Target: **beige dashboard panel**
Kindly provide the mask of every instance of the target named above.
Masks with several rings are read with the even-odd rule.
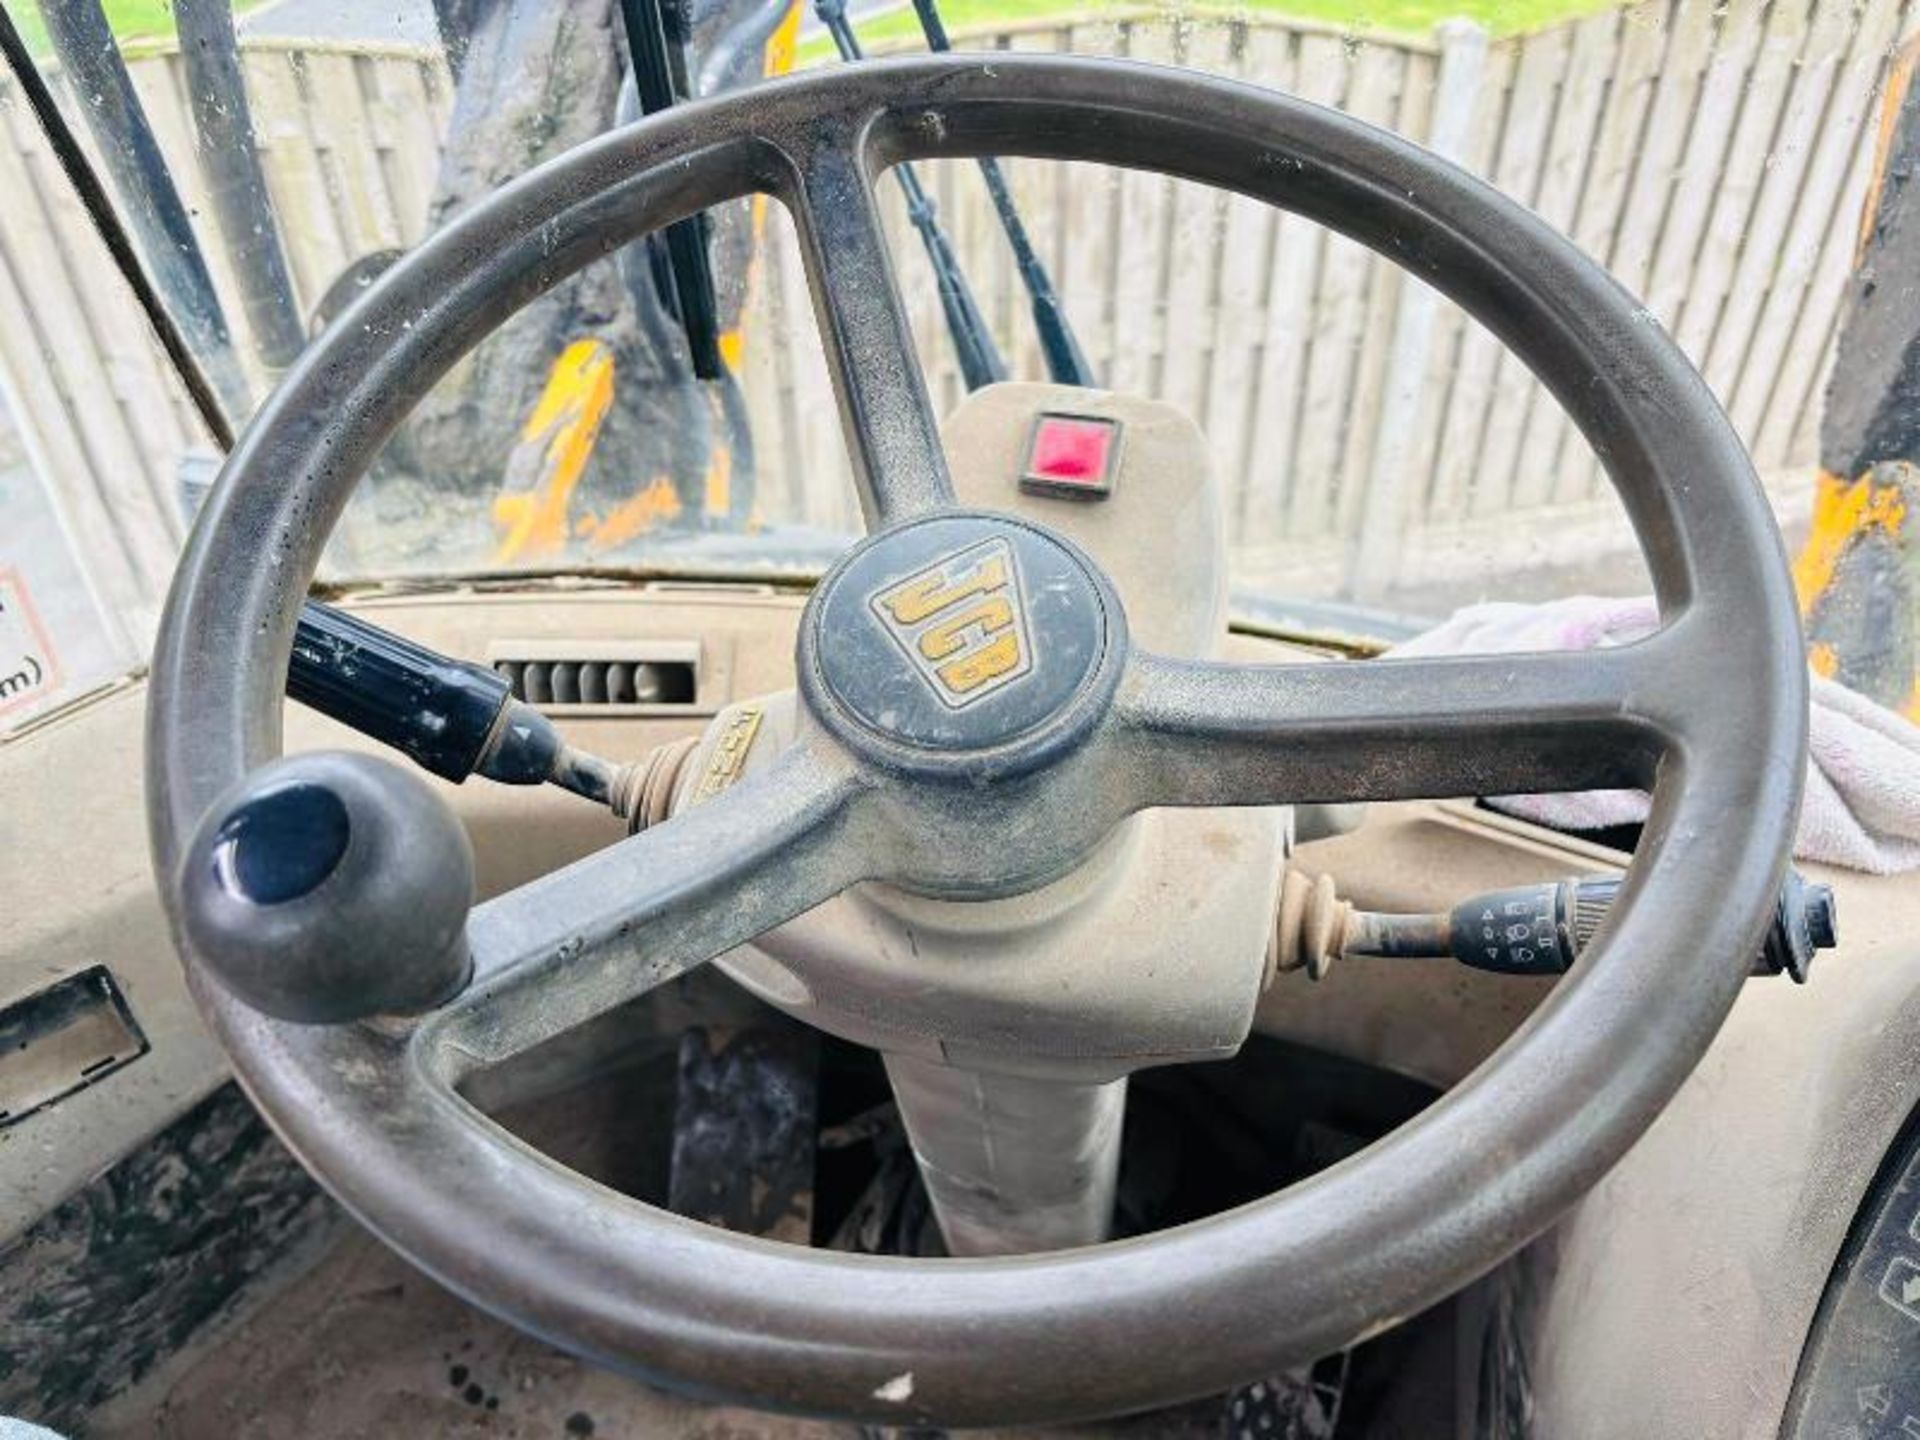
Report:
[[[0,1243],[192,1106],[225,1078],[225,1062],[202,1029],[165,929],[148,861],[142,774],[145,686],[137,679],[91,697],[0,741],[0,888],[9,920],[0,930],[0,1005],[97,964],[108,966],[153,1048],[139,1060],[0,1132]],[[662,741],[698,733],[720,705],[791,686],[795,631],[805,595],[766,586],[676,584],[363,594],[347,603],[379,623],[444,653],[478,658],[512,643],[696,646],[701,676],[696,702],[675,713],[563,715],[559,725],[576,744],[614,759],[637,758]],[[474,840],[480,893],[495,894],[620,838],[622,822],[553,788],[522,789],[477,782],[443,789]],[[285,748],[378,748],[314,712],[287,707]],[[1270,642],[1235,637],[1229,650],[1237,659],[1282,652]]]
[[[1489,1285],[1507,1394],[1524,1394],[1535,1435],[1581,1440],[1636,1436],[1771,1437],[1778,1433],[1806,1334],[1864,1192],[1920,1095],[1920,886],[1912,877],[1877,877],[1803,865],[1837,892],[1841,948],[1818,956],[1806,987],[1778,978],[1751,981],[1696,1073],[1615,1170]],[[1432,961],[1342,961],[1317,985],[1300,972],[1279,976],[1256,1019],[1259,1030],[1446,1085],[1457,1082],[1498,1047],[1550,989],[1552,982],[1486,974]],[[1377,807],[1355,833],[1300,848],[1297,861],[1312,872],[1333,874],[1343,894],[1369,909],[1436,910],[1476,890],[1619,866],[1627,857],[1452,802]]]
[[[148,860],[144,803],[140,785],[145,687],[131,682],[65,710],[0,747],[0,897],[9,921],[0,931],[0,1004],[10,1004],[63,977],[106,965],[151,1045],[147,1055],[0,1131],[0,1244],[207,1094],[225,1074],[224,1059],[202,1029],[165,931]]]
[[[1691,1405],[1733,1419],[1731,1428],[1686,1433],[1760,1433],[1783,1400],[1802,1333],[1861,1189],[1920,1085],[1920,885],[1837,876],[1845,949],[1818,964],[1811,987],[1756,982],[1694,1080],[1641,1144],[1535,1257],[1578,1283],[1555,1287],[1553,1303],[1530,1317],[1537,1403],[1560,1435],[1670,1434]],[[9,910],[0,938],[0,1002],[99,963],[111,968],[154,1048],[143,1058],[0,1133],[0,1243],[182,1112],[224,1078],[224,1061],[201,1031],[165,932],[148,867],[141,776],[144,691],[136,681],[95,697],[0,744],[0,890]],[[698,643],[705,689],[684,715],[583,716],[561,722],[576,743],[623,760],[702,727],[712,706],[790,686],[794,631],[804,597],[760,589],[625,589],[368,596],[355,607],[438,650],[479,657],[500,640]],[[1448,1085],[1493,1051],[1547,991],[1546,984],[1422,962],[1350,961],[1320,984],[1284,975],[1261,1004],[1260,1029]],[[1615,866],[1624,857],[1458,804],[1378,806],[1356,832],[1303,846],[1299,860],[1368,908],[1436,910],[1475,890]],[[475,782],[446,792],[475,840],[482,891],[492,893],[610,842],[622,832],[613,818],[555,790],[523,791]],[[1634,1428],[1622,1431],[1582,1408],[1597,1391],[1582,1355],[1619,1355],[1612,1393],[1634,1393]],[[367,743],[296,707],[286,716],[290,749]],[[1732,1339],[1751,1357],[1736,1388],[1705,1358]],[[1299,650],[1235,636],[1231,659],[1290,658]]]
[[[225,1061],[200,1025],[163,922],[148,858],[142,772],[145,686],[136,680],[89,698],[0,742],[0,890],[8,920],[0,929],[0,1005],[95,965],[108,966],[152,1048],[141,1058],[0,1132],[0,1244],[200,1100],[226,1077]],[[563,719],[562,728],[575,742],[615,759],[635,758],[663,740],[699,733],[712,706],[791,684],[793,635],[804,596],[761,588],[674,585],[641,589],[442,593],[367,597],[353,604],[377,622],[446,653],[480,658],[495,639],[697,640],[707,689],[683,714]],[[493,894],[620,838],[625,826],[609,814],[549,787],[523,790],[476,781],[443,789],[474,840],[479,891]],[[379,748],[311,711],[293,705],[286,710],[286,749]]]
[[[1770,1437],[1778,1434],[1803,1345],[1836,1257],[1873,1175],[1920,1098],[1920,887],[1913,877],[1872,877],[1805,867],[1836,888],[1842,947],[1818,958],[1809,985],[1752,981],[1696,1072],[1626,1158],[1521,1263],[1518,1288],[1539,1303],[1519,1307],[1514,1326],[1533,1367],[1528,1379],[1538,1434],[1581,1440],[1636,1436]]]

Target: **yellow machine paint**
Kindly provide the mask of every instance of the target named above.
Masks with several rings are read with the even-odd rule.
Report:
[[[1912,84],[1920,50],[1916,39],[1898,53],[1888,76],[1850,294],[1822,416],[1819,469],[1809,535],[1795,562],[1793,574],[1813,669],[1920,720],[1920,518],[1920,424],[1909,379],[1920,356],[1920,313],[1902,299],[1920,279],[1920,190],[1910,183],[1920,151],[1920,98]]]
[[[683,509],[681,501],[671,482],[663,476],[656,476],[646,487],[618,505],[603,518],[583,517],[579,531],[591,551],[604,551],[618,546],[680,515]]]
[[[593,553],[615,548],[682,516],[684,504],[665,474],[636,477],[636,491],[605,514],[573,514],[573,495],[593,452],[605,415],[618,390],[612,350],[590,337],[571,342],[554,362],[545,388],[510,457],[492,513],[498,539],[493,562],[506,566],[553,558],[577,540]],[[732,514],[734,461],[730,446],[718,441],[713,445],[701,497],[706,519],[722,520]],[[795,0],[765,47],[762,75],[772,77],[792,71],[803,4]],[[720,354],[729,371],[738,374],[747,360],[747,336],[738,323],[718,336]],[[758,194],[751,199],[752,256],[747,284],[750,295],[755,288],[768,198]]]
[[[1794,564],[1794,583],[1808,634],[1809,662],[1817,674],[1841,680],[1915,720],[1920,720],[1920,674],[1916,674],[1912,646],[1916,625],[1912,600],[1920,567],[1920,468],[1905,460],[1881,462],[1853,481],[1824,471],[1819,475],[1810,534]],[[1865,612],[1874,623],[1846,625],[1847,619]]]
[[[1893,462],[1899,473],[1885,481],[1873,473],[1851,480],[1823,471],[1818,476],[1810,533],[1793,567],[1794,583],[1803,614],[1808,613],[1834,582],[1846,550],[1859,536],[1877,533],[1898,542],[1909,512],[1907,491],[1918,473],[1910,463]]]
[[[556,555],[564,549],[571,535],[570,503],[615,393],[614,356],[609,348],[596,340],[576,340],[562,352],[509,460],[500,493],[493,502],[493,518],[500,537],[494,558],[497,564],[510,565]]]

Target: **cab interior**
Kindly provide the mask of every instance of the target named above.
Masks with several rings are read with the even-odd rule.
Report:
[[[1920,730],[1915,730],[1917,418],[1903,368],[1920,343],[1911,8],[1891,3],[1477,7],[1113,7],[1080,12],[743,0],[440,4],[388,15],[177,0],[155,25],[101,0],[7,4],[0,313],[0,1054],[0,1436],[266,1436],[1897,1436],[1920,1429]],[[297,208],[301,183],[351,196],[356,147],[412,222],[380,246]],[[1762,354],[1776,300],[1807,332]]]

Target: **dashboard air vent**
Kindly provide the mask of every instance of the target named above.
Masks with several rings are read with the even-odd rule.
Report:
[[[508,680],[514,697],[553,713],[684,713],[701,708],[699,650],[698,642],[538,642],[501,642],[489,648],[489,660],[494,669]]]

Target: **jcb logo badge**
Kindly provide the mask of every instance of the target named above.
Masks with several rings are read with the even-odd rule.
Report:
[[[1026,676],[1032,670],[1033,650],[1018,573],[1010,543],[997,537],[957,551],[872,596],[869,604],[890,635],[944,703],[959,710]]]

